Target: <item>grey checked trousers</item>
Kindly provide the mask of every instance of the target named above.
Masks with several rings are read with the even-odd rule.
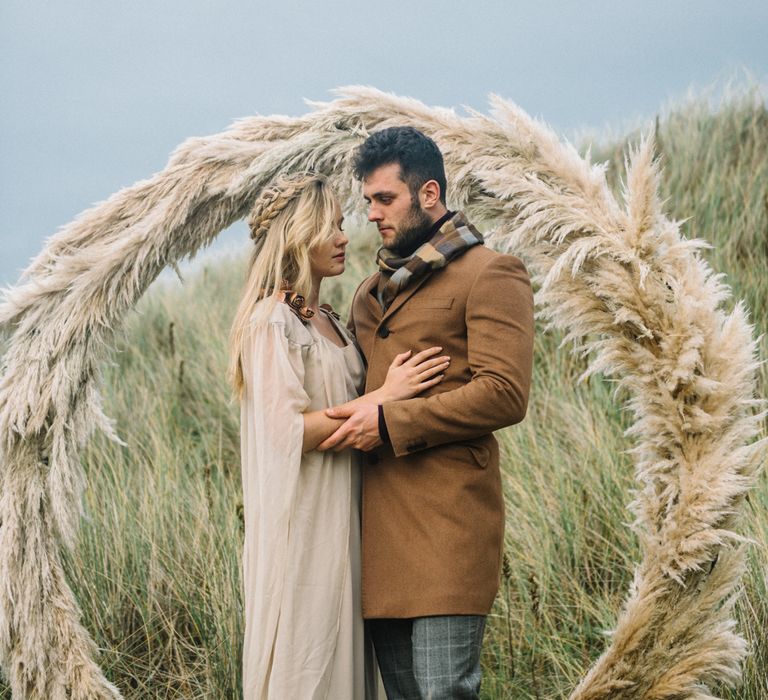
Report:
[[[374,643],[377,658],[388,700],[476,700],[479,696],[481,679],[480,654],[485,624],[485,616],[453,615],[400,619],[377,619],[368,621],[369,631]]]

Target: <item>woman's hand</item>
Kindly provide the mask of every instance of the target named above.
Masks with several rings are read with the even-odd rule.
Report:
[[[439,383],[444,377],[444,371],[449,365],[451,359],[447,356],[436,356],[443,348],[435,346],[422,351],[412,356],[412,352],[408,351],[397,355],[389,367],[385,381],[381,388],[376,391],[378,401],[382,403],[411,398],[417,395],[426,389]]]
[[[431,347],[412,356],[411,350],[397,355],[389,367],[385,381],[380,388],[340,406],[332,407],[325,410],[326,419],[344,420],[343,424],[331,435],[317,445],[318,450],[333,449],[337,451],[351,446],[366,452],[382,444],[378,421],[379,410],[377,404],[411,398],[428,388],[437,384],[444,378],[444,372],[451,360],[448,356],[437,356],[442,347]]]

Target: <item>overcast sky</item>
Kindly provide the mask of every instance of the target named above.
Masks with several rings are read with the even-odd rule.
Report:
[[[762,84],[768,75],[768,2],[764,0],[558,0],[475,0],[462,3],[398,0],[376,3],[345,0],[285,1],[207,0],[55,0],[1,0],[0,11],[0,284],[14,283],[21,268],[42,247],[44,239],[90,205],[162,168],[174,147],[189,136],[220,132],[235,118],[256,114],[302,114],[306,109],[301,98],[328,100],[330,89],[340,85],[367,84],[436,105],[485,109],[487,95],[495,91],[567,134],[585,127],[621,126],[655,114],[665,104],[684,95],[689,88],[702,89],[744,67]]]

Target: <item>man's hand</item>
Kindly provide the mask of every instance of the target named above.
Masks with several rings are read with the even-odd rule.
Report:
[[[360,402],[359,400],[353,405],[349,403],[327,409],[325,412],[328,417],[346,420],[332,435],[318,445],[317,449],[321,451],[332,449],[337,452],[349,447],[353,447],[363,451],[368,451],[382,444],[378,428],[378,404]]]

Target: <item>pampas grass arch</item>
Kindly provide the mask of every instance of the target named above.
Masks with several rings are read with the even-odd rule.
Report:
[[[432,136],[444,151],[452,207],[463,208],[473,221],[493,223],[496,233],[489,243],[523,256],[537,283],[539,315],[591,358],[588,373],[600,371],[625,391],[635,424],[629,429],[638,485],[632,506],[643,555],[607,648],[572,694],[571,699],[709,698],[714,684],[737,682],[746,644],[733,628],[732,603],[744,566],[744,546],[734,531],[739,508],[757,467],[756,348],[744,309],[722,310],[730,291],[699,256],[700,242],[687,240],[661,210],[652,139],[646,139],[629,155],[623,201],[617,201],[607,185],[603,166],[594,165],[513,104],[494,97],[490,117],[471,111],[467,117],[367,88],[340,89],[336,101],[315,104],[304,117],[254,117],[241,120],[219,135],[188,140],[176,150],[164,171],[119,192],[86,212],[51,238],[0,308],[0,322],[10,335],[0,386],[1,482],[0,507],[0,663],[16,697],[46,700],[122,697],[95,663],[95,645],[79,621],[79,610],[63,574],[61,548],[72,548],[79,523],[84,479],[78,453],[95,427],[115,436],[98,394],[99,366],[125,316],[161,271],[211,242],[224,227],[245,216],[260,189],[279,173],[310,169],[329,174],[350,210],[361,206],[350,171],[350,154],[368,133],[388,126],[410,124]]]

